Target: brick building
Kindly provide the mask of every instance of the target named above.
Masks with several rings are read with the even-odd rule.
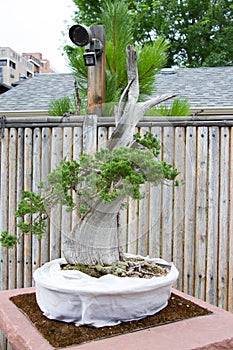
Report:
[[[10,89],[21,81],[30,78],[35,74],[44,73],[56,73],[51,69],[49,60],[43,58],[41,53],[27,53],[19,54],[15,51],[9,47],[0,47],[0,94]]]
[[[50,63],[48,59],[45,59],[43,58],[41,53],[22,53],[22,55],[27,61],[32,63],[34,66],[34,73],[55,73],[55,71],[50,67]]]

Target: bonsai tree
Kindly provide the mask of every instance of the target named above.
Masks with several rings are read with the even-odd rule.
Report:
[[[67,239],[64,255],[68,263],[89,265],[101,264],[110,265],[116,261],[124,259],[122,248],[120,243],[119,230],[117,223],[117,216],[129,195],[132,199],[142,199],[144,194],[140,190],[140,185],[149,182],[156,186],[163,180],[174,180],[178,174],[178,169],[173,169],[172,165],[158,159],[160,145],[156,138],[149,132],[144,135],[135,134],[135,127],[146,111],[163,101],[174,97],[170,95],[154,97],[144,102],[138,102],[139,92],[139,86],[137,64],[137,55],[133,48],[129,45],[126,50],[127,58],[127,68],[128,84],[121,97],[115,115],[116,127],[106,147],[93,155],[83,154],[79,160],[69,161],[65,159],[49,174],[47,183],[41,184],[42,190],[40,195],[33,192],[25,192],[23,198],[19,203],[16,216],[21,218],[18,224],[22,234],[32,233],[41,238],[46,231],[46,221],[49,216],[50,209],[57,204],[67,205],[68,210],[76,210],[79,214],[78,222]],[[18,241],[18,237],[3,231],[0,237],[1,244],[6,247],[11,247]],[[31,220],[23,220],[27,214],[31,214]]]

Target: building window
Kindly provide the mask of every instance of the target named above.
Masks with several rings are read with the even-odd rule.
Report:
[[[1,50],[1,55],[4,56],[6,55],[6,50],[4,49]]]
[[[14,69],[16,69],[16,63],[10,60],[9,62],[9,66]]]
[[[7,60],[6,59],[4,60],[0,60],[0,66],[7,66]]]
[[[10,78],[14,79],[15,77],[15,72],[11,67],[10,69]]]

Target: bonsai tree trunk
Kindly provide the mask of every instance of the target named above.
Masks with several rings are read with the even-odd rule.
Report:
[[[110,265],[114,262],[121,259],[120,246],[117,222],[117,216],[123,199],[119,198],[113,202],[107,203],[99,202],[84,218],[80,220],[71,233],[71,237],[66,241],[64,255],[68,263],[81,263],[87,265],[103,264]]]
[[[117,198],[115,201],[107,203],[99,201],[77,224],[66,241],[64,255],[68,263],[94,264],[103,264],[110,265],[114,262],[123,258],[119,235],[119,229],[117,225],[117,216],[120,210],[124,198]],[[135,132],[135,127],[146,111],[155,105],[170,98],[174,97],[174,95],[169,96],[165,95],[157,97],[142,103],[138,103],[139,87],[136,53],[130,45],[127,48],[127,64],[128,84],[122,95],[117,109],[115,115],[116,128],[106,146],[110,149],[117,147],[132,147],[133,143],[133,136]]]

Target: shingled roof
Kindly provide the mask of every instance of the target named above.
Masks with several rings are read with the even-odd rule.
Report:
[[[210,67],[206,68],[192,68],[164,69],[156,77],[156,95],[171,93],[177,93],[179,98],[187,98],[192,109],[211,108],[229,108],[233,109],[233,67]],[[74,95],[74,79],[72,74],[40,74],[22,83],[1,95],[0,96],[0,113],[4,111],[47,111],[49,104],[52,100]]]
[[[19,85],[0,95],[0,111],[24,111],[28,110],[33,111],[48,110],[49,104],[52,101],[67,96],[71,97],[74,93],[74,77],[70,74],[38,74],[32,78],[25,81],[19,84]]]
[[[162,70],[156,77],[156,90],[158,94],[169,93],[177,93],[179,98],[188,98],[191,108],[211,108],[233,107],[233,66],[227,67],[214,67],[192,68],[166,69]]]

